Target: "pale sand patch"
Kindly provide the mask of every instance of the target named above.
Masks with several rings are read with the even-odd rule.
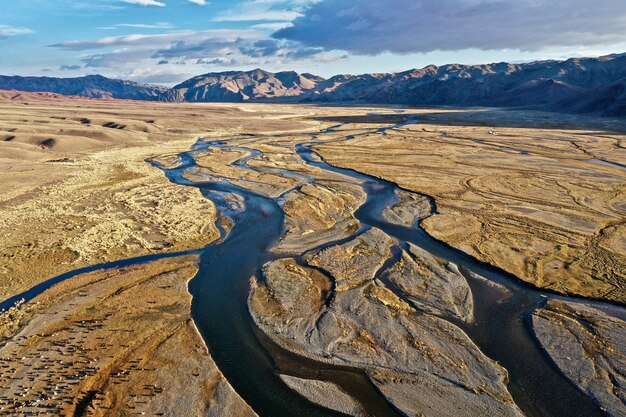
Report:
[[[560,370],[568,379],[602,408],[606,415],[615,417],[626,415],[624,387],[624,374],[626,370],[626,322],[583,304],[550,301],[547,305],[536,310],[531,317],[534,332],[542,346]]]
[[[360,404],[347,394],[342,391],[339,386],[330,382],[304,379],[286,375],[280,375],[280,378],[292,389],[312,402],[329,409],[341,412],[350,416],[359,417],[365,417],[366,415]]]

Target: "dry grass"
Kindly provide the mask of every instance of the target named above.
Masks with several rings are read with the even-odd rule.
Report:
[[[271,133],[310,128],[320,123],[309,120],[292,120],[293,114],[283,107],[258,106],[241,109],[237,106],[195,105],[178,105],[117,101],[101,101],[62,97],[57,95],[5,92],[0,95],[0,232],[0,299],[20,292],[43,280],[82,266],[151,253],[177,251],[201,247],[218,237],[214,225],[217,215],[214,205],[195,189],[171,184],[159,169],[150,166],[145,159],[161,155],[172,155],[184,151],[200,136],[220,137],[241,134]]]
[[[187,283],[197,272],[196,257],[187,256],[124,268],[83,274],[59,284],[9,313],[20,322],[18,326],[0,318],[0,333],[12,338],[0,346],[0,410],[11,415],[41,414],[70,416],[77,415],[172,415],[173,404],[176,415],[230,415],[253,416],[253,412],[233,390],[212,360],[190,317],[191,296],[187,291]]]
[[[496,265],[535,285],[559,292],[626,302],[626,170],[595,163],[592,159],[602,159],[626,166],[626,136],[621,122],[608,119],[573,119],[569,116],[534,113],[489,111],[440,112],[424,111],[418,115],[422,123],[399,128],[384,135],[373,133],[345,142],[326,144],[317,148],[328,162],[361,171],[393,181],[405,188],[434,197],[439,213],[423,221],[423,225],[430,234],[489,263]],[[565,128],[569,122],[574,128]]]

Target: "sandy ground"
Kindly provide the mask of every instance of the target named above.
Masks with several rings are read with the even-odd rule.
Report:
[[[596,402],[609,417],[626,416],[626,381],[624,376],[626,369],[626,324],[623,320],[583,304],[550,301],[547,305],[535,311],[532,317],[532,324],[535,335],[555,364],[571,382]]]
[[[294,114],[281,107],[257,106],[243,110],[236,106],[197,105],[187,106],[148,103],[70,99],[48,94],[30,94],[0,94],[0,298],[3,299],[27,289],[38,282],[79,267],[151,253],[168,252],[199,248],[217,238],[215,206],[195,189],[170,184],[161,171],[144,162],[147,157],[174,155],[187,149],[198,137],[280,132],[316,127],[320,122],[292,120]],[[307,108],[299,112],[308,115]]]
[[[313,402],[329,409],[338,411],[350,416],[361,417],[368,416],[361,408],[360,404],[351,397],[345,393],[336,385],[332,383],[322,381],[302,379],[286,375],[281,375],[281,379],[293,390],[300,393],[308,398]]]
[[[468,110],[468,111],[423,111],[411,111],[422,123],[404,126],[384,134],[374,133],[360,136],[348,141],[321,145],[316,148],[328,162],[368,173],[397,183],[404,188],[428,195],[435,199],[438,212],[421,223],[431,235],[538,286],[559,292],[626,302],[626,138],[623,122],[607,119],[594,119],[541,113]],[[370,124],[372,118],[336,117],[332,121]],[[618,165],[604,165],[593,160],[604,160]]]
[[[80,275],[55,286],[29,302],[0,315],[0,332],[4,341],[0,350],[0,414],[15,415],[39,414],[71,416],[78,415],[160,415],[164,416],[221,415],[253,416],[253,412],[233,390],[214,364],[190,316],[191,296],[187,291],[187,283],[197,272],[197,257],[187,256],[119,269],[100,271]]]

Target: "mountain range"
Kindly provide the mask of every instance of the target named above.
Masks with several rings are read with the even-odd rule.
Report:
[[[167,87],[138,83],[130,81],[110,79],[100,75],[91,75],[83,77],[71,78],[0,76],[0,90],[14,90],[30,92],[45,92],[99,99],[124,99],[157,101],[168,89]]]
[[[171,88],[110,79],[97,75],[75,78],[68,78],[0,76],[0,88],[34,92],[41,91],[95,98],[129,99],[174,102],[234,102],[257,101],[394,104],[413,106],[439,105],[462,106],[521,107],[567,112],[600,114],[611,116],[626,116],[626,53],[595,58],[574,58],[563,61],[543,61],[521,64],[498,63],[479,65],[459,65],[432,66],[395,73],[380,73],[356,75],[338,75],[327,79],[307,73],[301,74],[291,71],[273,73],[261,70],[210,73],[194,77]]]

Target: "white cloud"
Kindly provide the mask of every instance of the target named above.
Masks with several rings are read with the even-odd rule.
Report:
[[[59,68],[60,71],[77,71],[81,69],[82,67],[79,65],[61,65]]]
[[[256,5],[245,18],[261,20],[247,25],[247,29],[181,30],[169,30],[169,22],[131,22],[110,24],[107,28],[138,28],[135,33],[116,36],[107,36],[82,39],[70,39],[50,46],[62,50],[76,52],[83,71],[95,71],[106,75],[155,82],[172,82],[185,75],[195,75],[208,70],[245,69],[260,67],[276,70],[293,67],[303,63],[326,62],[337,59],[331,55],[325,56],[321,48],[303,47],[297,42],[269,38],[270,33],[290,25],[286,20],[299,15],[299,8],[312,0],[244,0],[244,4]],[[178,0],[179,4],[199,3],[194,0]],[[164,29],[154,34],[141,29]],[[161,0],[169,6],[175,5],[173,1]]]
[[[397,53],[430,52],[438,50],[455,51],[466,49],[495,50],[512,49],[526,51],[535,51],[550,47],[567,47],[617,44],[623,40],[626,29],[626,3],[622,0],[604,0],[596,2],[583,0],[386,0],[322,0],[305,9],[303,15],[293,21],[293,26],[278,31],[274,36],[301,42],[312,47],[322,47],[328,50],[344,50],[359,54],[377,54],[387,51]]]
[[[172,29],[175,27],[171,23],[163,22],[159,22],[152,24],[118,24],[111,26],[98,27],[98,29],[105,30],[112,30],[122,28],[129,28],[152,29]]]
[[[217,22],[234,21],[242,22],[251,21],[290,21],[300,16],[304,7],[316,0],[247,0],[237,5],[237,7],[218,14],[213,20]]]
[[[323,54],[321,48],[302,47],[299,43],[289,41],[267,38],[267,31],[261,30],[246,29],[237,30],[179,31],[150,35],[111,36],[97,39],[65,42],[52,46],[71,51],[87,51],[80,58],[83,68],[120,74],[135,68],[143,68],[154,72],[151,82],[158,78],[165,81],[169,73],[180,75],[181,67],[192,73],[198,73],[208,68],[233,68],[268,67],[272,69],[282,69],[306,62],[327,62],[334,58]],[[149,79],[145,73],[137,76]],[[100,51],[93,54],[89,51]]]
[[[113,36],[89,40],[66,41],[50,46],[66,50],[81,51],[110,48],[135,47],[162,47],[177,42],[184,42],[188,41],[197,42],[213,38],[226,40],[247,39],[255,39],[260,37],[261,35],[258,31],[245,29],[240,30],[222,29],[217,30],[195,31],[186,30],[184,31],[176,31],[160,34],[149,35],[135,34],[120,36]]]
[[[189,2],[200,5],[208,5],[209,3],[208,1],[204,0],[188,0]]]
[[[132,68],[122,73],[121,78],[127,79],[138,82],[154,84],[160,84],[173,85],[190,78],[190,74],[185,73],[169,72],[164,70],[142,67],[140,68]]]
[[[251,28],[265,30],[275,31],[288,27],[292,26],[292,22],[274,22],[272,23],[261,23],[250,26]]]
[[[14,27],[6,25],[0,25],[0,39],[5,38],[11,36],[15,36],[19,35],[30,34],[34,32],[30,29],[26,28]]]
[[[171,24],[166,22],[156,22],[158,23],[150,24],[118,24],[114,26],[119,27],[136,28],[155,29],[171,29],[175,27]]]
[[[227,22],[231,21],[235,22],[258,21],[289,21],[294,19],[300,15],[298,12],[286,10],[259,10],[257,11],[251,10],[243,12],[230,12],[222,14],[214,18],[213,21],[218,22]]]
[[[250,65],[275,65],[280,62],[286,64],[320,57],[321,49],[317,48],[302,47],[298,44],[293,42],[273,39],[232,37],[228,38],[218,37],[202,37],[197,35],[182,40],[171,42],[164,42],[160,45],[153,42],[118,48],[111,51],[83,56],[82,61],[86,68],[102,68],[119,69],[131,64],[141,63],[148,67],[172,64],[177,65],[185,64],[196,65],[224,65],[228,62],[231,66]]]
[[[154,0],[122,0],[124,3],[140,5],[145,6],[152,6],[165,7],[166,5],[167,4]]]
[[[97,54],[85,56],[82,60],[84,64],[85,68],[106,68],[117,69],[123,67],[128,63],[136,63],[140,62],[145,63],[148,67],[151,61],[152,50],[121,50],[110,53]]]

